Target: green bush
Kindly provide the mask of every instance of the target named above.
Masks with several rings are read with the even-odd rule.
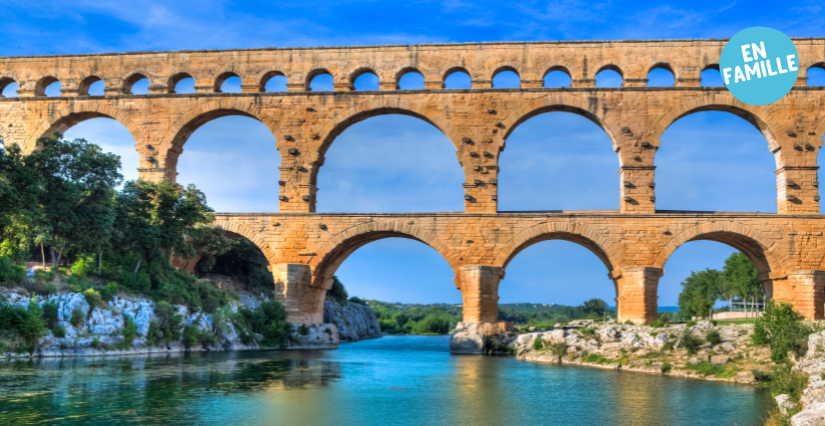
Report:
[[[634,322],[630,320],[626,320],[624,323],[624,325],[635,325],[635,323]]]
[[[200,343],[204,346],[209,346],[214,345],[217,341],[217,337],[211,330],[203,329],[199,333],[199,339]]]
[[[100,290],[100,294],[103,300],[107,300],[108,301],[113,299],[119,292],[119,286],[117,282],[108,282],[105,287]]]
[[[537,336],[534,340],[532,346],[533,350],[540,350],[544,349],[544,345],[543,340],[541,336]]]
[[[36,281],[41,282],[52,282],[56,276],[56,272],[52,271],[47,271],[42,269],[38,269],[34,271],[34,277]]]
[[[161,327],[160,322],[156,321],[151,321],[147,333],[146,340],[146,344],[151,347],[157,347],[163,339],[163,332],[161,331]]]
[[[67,284],[70,291],[76,293],[82,293],[88,289],[92,287],[91,283],[86,277],[80,276],[71,275],[66,277]]]
[[[240,336],[243,343],[248,345],[254,340],[252,336],[256,333],[265,336],[261,344],[266,347],[273,347],[277,346],[284,348],[293,340],[291,339],[292,328],[291,324],[286,321],[286,311],[283,305],[274,301],[264,301],[258,307],[253,310],[245,307],[241,307],[234,319],[235,324],[242,330]]]
[[[706,335],[706,341],[712,345],[716,345],[720,343],[721,343],[722,339],[720,333],[716,330],[711,330],[713,331],[709,331]]]
[[[657,319],[650,324],[651,327],[656,328],[661,328],[665,326],[665,324],[661,319]]]
[[[771,350],[771,359],[775,362],[785,362],[788,358],[788,352],[792,352],[798,356],[804,355],[807,350],[807,336],[813,331],[803,321],[804,319],[802,315],[794,311],[792,305],[784,302],[778,305],[772,299],[766,306],[762,316],[756,319],[754,326],[754,331],[751,337],[754,344],[761,346],[769,346]]]
[[[70,269],[72,276],[85,277],[92,273],[96,270],[95,260],[93,256],[79,256],[72,265]]]
[[[189,348],[193,347],[197,345],[199,341],[199,332],[197,324],[193,323],[185,328],[183,332],[183,342],[185,347]]]
[[[563,342],[552,343],[549,345],[549,349],[552,354],[559,356],[563,356],[567,353],[568,349],[568,345],[565,341],[561,341]]]
[[[12,340],[18,337],[26,343],[25,348],[30,352],[33,350],[38,338],[43,336],[46,331],[46,321],[43,317],[43,310],[37,303],[35,298],[30,299],[26,307],[11,305],[5,297],[0,297],[0,331],[5,332]]]
[[[681,337],[681,347],[686,349],[689,355],[695,354],[699,349],[704,342],[701,338],[693,334],[689,329],[685,329]]]
[[[64,338],[66,333],[66,331],[65,327],[61,325],[58,325],[53,328],[53,333],[56,338]]]
[[[84,296],[87,302],[90,306],[90,311],[96,308],[103,306],[103,300],[99,292],[98,292],[93,288],[88,288],[82,293]]]
[[[337,276],[333,276],[333,282],[331,288],[327,292],[325,297],[329,300],[334,301],[342,305],[346,305],[348,301],[348,295],[346,289]]]
[[[356,304],[365,305],[367,304],[365,300],[362,299],[355,296],[349,298],[349,302],[356,303]]]
[[[92,348],[97,349],[101,348],[101,343],[99,337],[100,336],[94,336],[94,337],[90,344]]]
[[[8,285],[13,286],[17,284],[25,278],[26,274],[26,270],[24,266],[15,265],[8,257],[0,256],[0,283],[4,283]]]
[[[698,321],[690,320],[688,322],[687,320],[686,327],[689,328],[690,328],[696,325]]]
[[[788,363],[784,363],[774,370],[766,381],[773,397],[784,394],[788,394],[793,402],[798,404],[805,388],[807,387],[809,380],[805,374],[797,371],[793,371],[792,366]]]
[[[49,329],[55,329],[58,323],[59,307],[56,301],[53,300],[49,302],[42,305],[43,312],[43,316]]]
[[[310,332],[310,328],[305,324],[301,324],[298,329],[299,334],[304,336],[309,335]]]
[[[85,321],[85,312],[77,306],[72,312],[72,315],[70,319],[70,324],[74,327],[78,327],[82,325]]]
[[[164,301],[156,303],[154,311],[159,320],[158,327],[158,331],[161,337],[158,341],[162,340],[168,343],[176,341],[180,339],[183,327],[183,316],[177,313],[177,308]]]
[[[450,319],[437,313],[428,313],[424,318],[414,324],[411,329],[412,333],[421,335],[440,334],[448,334],[450,327]]]
[[[137,334],[137,326],[134,320],[123,312],[124,325],[121,332],[123,336],[122,345],[122,350],[130,349]]]

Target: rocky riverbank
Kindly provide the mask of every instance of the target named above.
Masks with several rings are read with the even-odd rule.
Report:
[[[0,349],[0,356],[9,359],[35,357],[57,357],[146,354],[193,351],[217,351],[278,349],[262,347],[254,340],[242,339],[240,332],[229,319],[216,319],[214,315],[201,312],[192,312],[185,306],[173,305],[185,328],[195,325],[196,330],[214,334],[216,342],[206,345],[198,343],[187,348],[182,338],[154,346],[147,344],[147,337],[151,323],[157,319],[154,302],[148,299],[136,297],[118,296],[100,306],[92,308],[83,294],[66,292],[47,296],[34,296],[40,306],[54,301],[58,307],[57,320],[63,336],[57,337],[52,329],[38,341],[33,353],[24,353]],[[286,349],[333,349],[338,347],[339,341],[353,341],[381,336],[380,328],[374,313],[368,306],[350,304],[342,308],[338,303],[326,303],[325,319],[328,315],[331,323],[315,324],[302,331],[296,323],[293,328],[294,342]],[[1,294],[13,305],[26,306],[33,297],[22,289],[4,289]],[[128,349],[116,349],[123,340],[124,314],[133,320],[137,328],[136,336]],[[235,313],[240,307],[255,308],[267,298],[241,294],[238,301],[230,302],[229,307]],[[75,318],[73,326],[72,316],[75,310],[84,313],[82,319]],[[338,325],[342,327],[345,334],[340,337]]]
[[[808,385],[803,391],[798,406],[792,402],[790,396],[786,394],[776,396],[777,405],[783,414],[790,414],[788,410],[799,411],[790,418],[790,425],[795,426],[814,426],[825,425],[825,331],[810,335],[808,341],[808,351],[805,357],[794,361],[795,365],[792,370],[808,376]]]

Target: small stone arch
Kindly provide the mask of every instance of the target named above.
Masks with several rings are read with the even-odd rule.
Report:
[[[85,78],[80,83],[78,90],[78,95],[82,96],[86,96],[90,95],[89,92],[90,89],[93,84],[99,81],[104,81],[98,76],[93,75]]]
[[[518,70],[516,64],[508,63],[504,63],[506,64],[502,64],[494,70],[490,77],[491,80],[495,78],[498,74],[502,72],[509,71],[514,73],[521,79],[521,75]]]
[[[313,268],[313,282],[312,287],[328,290],[331,286],[333,276],[339,267],[350,255],[363,246],[372,242],[387,238],[404,238],[422,242],[437,251],[453,269],[457,268],[456,257],[433,230],[425,230],[412,224],[395,221],[373,221],[353,226],[330,237],[320,245],[317,257],[313,257],[308,264]]]
[[[779,124],[764,106],[753,106],[742,103],[726,92],[707,93],[680,104],[670,110],[657,121],[653,128],[652,135],[655,140],[660,140],[665,130],[678,120],[690,114],[706,111],[720,111],[732,113],[744,119],[753,125],[761,132],[768,142],[769,151],[774,152],[781,146],[779,141],[775,135],[777,134],[773,129],[780,128]]]
[[[406,66],[399,69],[394,75],[395,82],[400,85],[400,81],[404,75],[411,73],[416,73],[424,77],[424,75],[417,67],[411,66]]]
[[[543,222],[535,225],[519,233],[499,251],[493,266],[499,266],[505,269],[511,260],[519,253],[525,249],[539,242],[551,240],[562,240],[579,244],[594,253],[602,261],[609,272],[622,268],[626,264],[621,251],[608,237],[604,230],[591,228],[579,223],[557,222]]]
[[[216,77],[213,89],[215,93],[222,93],[221,87],[226,80],[233,77],[241,78],[238,74],[232,71],[225,71]]]
[[[570,67],[566,65],[553,65],[545,70],[545,71],[542,75],[542,79],[546,78],[550,73],[558,71],[565,73],[566,75],[572,79],[572,76],[571,67]]]
[[[555,93],[548,96],[536,99],[525,104],[509,113],[510,114],[501,121],[505,132],[499,132],[503,140],[506,140],[518,126],[533,117],[544,113],[558,111],[568,112],[580,115],[592,121],[605,131],[611,140],[613,150],[618,152],[619,148],[616,137],[602,118],[597,104],[583,101],[581,97],[571,96],[565,93]]]
[[[348,81],[354,85],[356,80],[361,76],[365,74],[373,74],[378,77],[380,82],[380,78],[374,67],[359,67],[353,71],[349,74]]]
[[[597,70],[594,75],[594,78],[600,73],[603,71],[607,71],[608,70],[613,71],[619,74],[622,78],[624,81],[625,75],[621,68],[618,66],[612,63],[606,63],[596,68]]]
[[[730,246],[742,252],[749,258],[760,273],[774,275],[783,273],[787,268],[788,256],[775,241],[752,227],[737,222],[719,221],[714,221],[701,224],[683,231],[670,239],[653,262],[653,267],[662,268],[675,251],[687,242],[705,240],[719,242]]]
[[[151,83],[150,73],[143,71],[134,71],[127,76],[123,80],[123,85],[122,89],[124,94],[133,94],[132,91],[134,84],[141,80],[145,79],[150,80],[150,85]]]
[[[0,76],[0,98],[4,97],[2,94],[6,87],[12,84],[16,83],[16,81],[13,77],[7,76]]]
[[[167,85],[167,92],[171,94],[176,93],[176,87],[179,82],[187,78],[194,78],[192,75],[185,71],[181,71],[174,74],[169,78]],[[197,86],[197,80],[196,83]]]
[[[311,83],[315,77],[320,75],[327,74],[333,76],[333,81],[335,81],[334,76],[328,69],[324,68],[316,68],[311,71],[306,75],[305,86],[305,91],[311,91]]]
[[[129,114],[117,109],[107,106],[101,106],[94,102],[74,102],[71,107],[64,107],[53,112],[47,120],[42,122],[39,126],[34,127],[26,139],[26,147],[32,148],[36,146],[37,139],[44,136],[51,136],[54,132],[63,133],[70,128],[79,123],[94,118],[108,118],[116,120],[120,123],[130,132],[136,143],[136,150],[144,139],[141,127],[136,123],[130,119]]]
[[[472,79],[474,78],[472,73],[466,68],[462,66],[454,66],[447,68],[442,74],[442,81],[446,81],[447,78],[451,75],[455,73],[460,72],[467,74]]]
[[[56,82],[59,82],[59,79],[53,76],[46,76],[39,79],[35,87],[35,96],[46,96],[45,91],[47,87]]]
[[[224,231],[234,233],[242,236],[256,245],[263,253],[271,265],[277,263],[276,253],[262,234],[254,231],[247,226],[233,221],[229,218],[218,218],[213,223],[213,225],[221,227]]]
[[[282,76],[286,78],[286,74],[281,71],[275,70],[271,70],[263,74],[258,80],[260,85],[259,90],[261,92],[266,92],[266,85],[271,79],[275,77]]]

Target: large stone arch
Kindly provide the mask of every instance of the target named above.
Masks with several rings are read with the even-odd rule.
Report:
[[[449,121],[444,114],[431,114],[414,102],[406,101],[403,96],[392,98],[382,98],[371,104],[359,104],[341,112],[335,115],[333,119],[327,122],[318,134],[321,144],[318,149],[316,162],[319,166],[323,164],[325,154],[336,138],[352,125],[370,118],[383,115],[405,115],[419,119],[435,127],[449,139],[456,151],[457,158],[460,163],[459,151],[460,147],[450,135],[450,126]],[[310,181],[311,185],[317,185],[317,177],[320,167],[312,167]]]
[[[515,235],[512,240],[499,250],[493,266],[499,266],[505,269],[511,260],[519,253],[525,249],[539,242],[551,240],[562,240],[579,244],[594,253],[604,263],[607,270],[611,272],[624,266],[625,262],[622,251],[609,238],[603,230],[588,227],[580,223],[560,222],[543,222],[535,225]]]
[[[775,152],[782,146],[776,135],[781,126],[767,108],[763,106],[754,106],[745,104],[739,101],[727,92],[704,92],[705,94],[681,103],[670,110],[655,123],[652,130],[654,140],[659,142],[663,134],[673,123],[686,116],[695,113],[707,111],[719,111],[731,113],[745,119],[760,131],[768,142],[768,147],[771,152]],[[777,157],[777,165],[782,164]],[[780,150],[778,156],[782,155]]]
[[[619,146],[616,136],[600,114],[599,105],[581,96],[564,93],[553,93],[546,96],[526,103],[511,112],[501,121],[504,131],[501,135],[503,147],[506,140],[519,125],[536,116],[544,113],[560,111],[573,113],[587,118],[603,129],[611,140],[613,150],[618,152]]]
[[[23,149],[25,153],[35,149],[37,140],[41,137],[51,135],[55,132],[63,133],[70,128],[84,121],[95,118],[108,118],[116,120],[127,129],[135,141],[135,146],[137,150],[144,140],[143,132],[139,125],[130,119],[129,115],[121,110],[94,102],[74,102],[70,105],[53,111],[46,120],[31,128]]]
[[[788,255],[778,245],[775,240],[763,234],[754,228],[743,224],[731,221],[714,221],[701,224],[685,230],[671,238],[660,252],[654,261],[652,267],[663,268],[666,262],[676,250],[687,242],[704,240],[722,243],[730,246],[745,254],[764,277],[780,277],[786,272],[788,261]]]
[[[166,176],[176,176],[177,159],[183,151],[183,146],[191,135],[200,127],[210,121],[227,116],[242,116],[256,119],[268,127],[277,141],[281,131],[276,121],[261,116],[260,109],[253,103],[246,101],[242,98],[227,97],[200,104],[191,109],[174,121],[170,127],[161,143],[160,150],[165,156]]]
[[[252,242],[261,250],[271,265],[277,263],[276,253],[262,234],[258,233],[247,226],[230,220],[222,219],[218,219],[213,222],[213,225],[221,227],[224,231],[240,235]]]

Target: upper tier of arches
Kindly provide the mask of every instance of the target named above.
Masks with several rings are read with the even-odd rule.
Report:
[[[91,76],[104,81],[107,95],[129,94],[136,79],[149,79],[151,93],[173,93],[175,82],[183,76],[194,78],[196,93],[221,93],[221,84],[229,77],[240,77],[244,92],[265,92],[267,80],[275,76],[285,76],[289,91],[306,91],[314,77],[322,73],[330,74],[335,79],[335,90],[353,90],[354,81],[363,73],[371,73],[378,77],[380,90],[398,90],[400,81],[409,72],[423,76],[426,90],[444,89],[444,80],[455,71],[465,72],[471,77],[473,88],[490,88],[497,74],[507,71],[517,74],[521,88],[543,87],[543,78],[552,71],[561,71],[570,76],[574,87],[593,87],[599,71],[612,70],[621,76],[623,86],[646,86],[651,70],[663,69],[673,74],[673,86],[700,86],[702,71],[719,68],[716,62],[726,42],[718,40],[675,40],[671,41],[520,43],[488,43],[449,45],[385,46],[346,48],[286,49],[259,49],[254,55],[235,51],[170,52],[74,56],[8,58],[0,66],[0,81],[14,81],[20,85],[24,96],[43,96],[43,85],[57,80],[63,84],[63,96],[84,95],[83,89]],[[807,69],[821,67],[825,61],[825,39],[796,39],[800,59],[798,85],[805,85]],[[62,66],[63,61],[71,61],[72,66]]]

